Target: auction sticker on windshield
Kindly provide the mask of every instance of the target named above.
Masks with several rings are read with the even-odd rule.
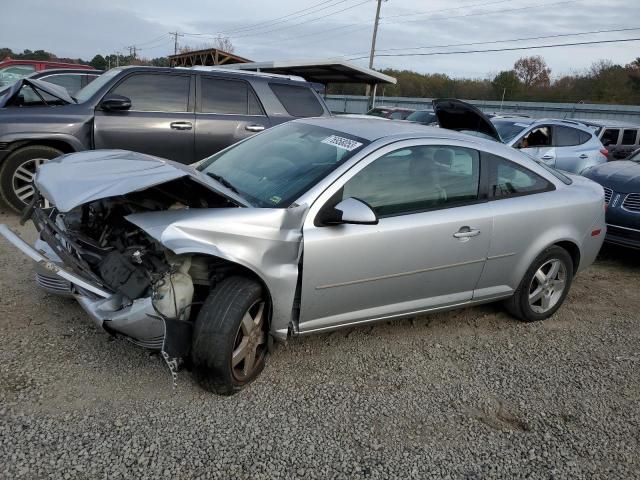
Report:
[[[322,143],[333,145],[339,148],[344,149],[348,151],[352,151],[362,146],[362,143],[358,142],[354,140],[342,137],[336,135],[332,135],[322,140]]]

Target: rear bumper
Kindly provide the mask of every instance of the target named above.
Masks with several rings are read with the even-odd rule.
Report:
[[[144,347],[158,349],[162,348],[165,328],[162,320],[158,318],[152,303],[151,297],[145,297],[134,301],[129,305],[122,307],[122,298],[85,279],[64,267],[45,242],[37,242],[38,250],[31,246],[5,225],[0,224],[0,234],[23,253],[35,261],[36,282],[48,292],[75,298],[96,325],[112,333],[118,333],[126,336],[134,342]]]
[[[640,230],[632,228],[619,226],[620,225],[607,224],[607,234],[605,240],[608,243],[633,248],[640,248]]]

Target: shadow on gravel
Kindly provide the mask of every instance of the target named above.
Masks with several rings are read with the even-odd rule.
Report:
[[[640,268],[640,250],[614,245],[604,244],[597,258],[596,263],[611,265],[619,268],[639,270]]]

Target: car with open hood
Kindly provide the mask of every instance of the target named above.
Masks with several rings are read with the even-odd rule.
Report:
[[[43,163],[66,153],[97,149],[118,148],[155,155],[189,165],[236,142],[272,126],[295,118],[331,115],[324,102],[310,84],[300,77],[202,67],[189,69],[134,66],[111,69],[73,95],[53,84],[36,79],[24,78],[0,98],[0,193],[10,207],[19,212],[33,199],[32,181],[36,170]]]
[[[627,159],[613,161],[589,169],[583,174],[588,178],[602,185],[605,192],[607,231],[605,241],[609,243],[634,248],[640,248],[640,149],[632,153]]]
[[[116,150],[79,152],[43,164],[35,177],[35,201],[28,211],[40,235],[33,248],[4,225],[0,233],[36,262],[37,283],[50,292],[74,296],[99,328],[143,346],[159,350],[173,372],[183,358],[189,359],[195,376],[204,388],[224,394],[234,393],[255,378],[263,368],[271,339],[279,340],[338,328],[503,300],[508,311],[525,322],[549,318],[564,302],[574,276],[594,262],[605,234],[603,187],[582,177],[564,175],[501,143],[443,129],[409,123],[334,117],[291,121],[251,137],[190,167],[144,154]]]
[[[593,166],[607,162],[607,151],[600,141],[593,129],[581,123],[572,120],[536,119],[527,117],[497,116],[490,119],[473,105],[454,99],[439,99],[432,102],[441,127],[493,138],[544,162],[548,166],[565,171],[579,174]]]

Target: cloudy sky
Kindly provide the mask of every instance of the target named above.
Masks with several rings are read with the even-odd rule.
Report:
[[[179,39],[181,45],[206,46],[215,35],[222,33],[231,38],[237,54],[255,60],[343,57],[349,59],[366,56],[370,45],[376,0],[223,0],[111,0],[104,2],[73,0],[21,0],[6,4],[0,17],[0,45],[19,51],[26,49],[44,49],[63,57],[90,59],[96,53],[128,52],[127,46],[137,44],[139,55],[151,58],[172,53],[174,44],[168,33],[175,30],[186,34]],[[625,38],[640,38],[640,0],[385,0],[382,7],[377,47],[378,54],[421,53],[514,47]],[[522,51],[405,57],[376,57],[374,67],[406,68],[422,72],[438,72],[457,77],[484,77],[511,67],[516,59],[526,54],[540,54],[546,59],[555,76],[584,70],[596,60],[607,59],[624,64],[640,56],[640,41]],[[452,45],[538,37],[563,34],[556,38],[463,46]],[[593,33],[575,36],[563,35],[635,27],[639,29],[621,32]],[[432,47],[417,50],[411,47]]]

